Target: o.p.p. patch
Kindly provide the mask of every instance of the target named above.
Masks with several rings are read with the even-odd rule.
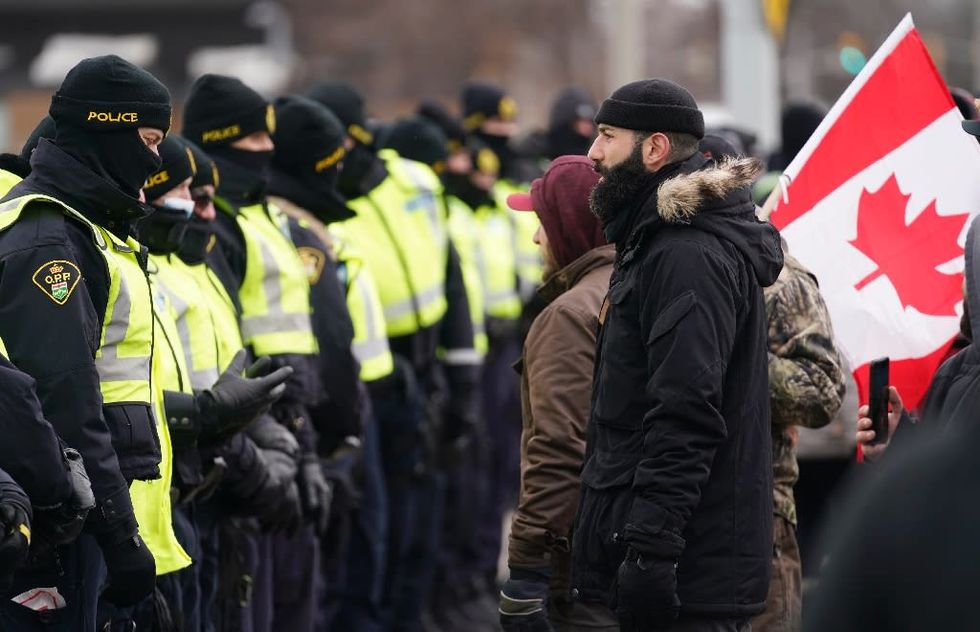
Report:
[[[34,274],[32,279],[35,285],[47,296],[58,305],[64,305],[70,297],[81,278],[81,272],[75,263],[65,260],[52,260],[40,266]]]
[[[298,247],[297,249],[307,274],[310,285],[315,285],[318,281],[322,273],[325,263],[326,255],[318,249],[310,247]]]

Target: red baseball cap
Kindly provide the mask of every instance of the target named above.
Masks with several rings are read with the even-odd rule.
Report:
[[[534,208],[531,194],[529,192],[513,193],[507,197],[506,202],[511,209],[524,212],[533,212]]]

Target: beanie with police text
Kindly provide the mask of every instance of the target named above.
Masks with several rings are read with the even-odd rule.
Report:
[[[189,140],[205,149],[214,145],[226,145],[256,132],[268,132],[271,136],[275,131],[275,114],[273,106],[257,92],[236,78],[217,74],[204,74],[192,86],[184,108],[183,135]]]

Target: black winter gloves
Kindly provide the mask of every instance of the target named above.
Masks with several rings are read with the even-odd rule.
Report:
[[[268,356],[261,357],[246,370],[247,354],[244,348],[236,354],[226,369],[211,388],[193,395],[171,392],[165,392],[165,406],[170,430],[176,445],[193,445],[198,437],[214,443],[220,443],[243,429],[268,410],[271,406],[285,391],[285,383],[294,370],[286,365],[270,372],[272,362]]]
[[[138,534],[117,542],[99,542],[101,547],[108,574],[108,584],[101,596],[119,608],[134,605],[153,592],[155,585],[155,561],[152,555]]]
[[[303,511],[306,518],[314,527],[316,534],[321,536],[327,533],[333,496],[333,486],[326,478],[319,458],[314,454],[304,454],[300,461],[298,475],[298,482]]]
[[[71,487],[71,493],[65,501],[53,507],[35,507],[35,531],[39,540],[51,546],[69,543],[76,539],[81,532],[88,514],[95,506],[95,500],[81,454],[76,449],[66,448],[63,453]]]
[[[7,589],[12,581],[14,570],[27,559],[31,537],[31,509],[26,494],[5,472],[0,477],[0,589]]]

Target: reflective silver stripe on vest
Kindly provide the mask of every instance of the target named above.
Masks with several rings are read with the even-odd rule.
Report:
[[[499,304],[519,297],[517,291],[512,289],[503,290],[494,292],[486,292],[485,297],[487,306],[495,306]]]
[[[383,306],[383,312],[386,320],[393,321],[413,314],[414,306],[413,300],[410,298]],[[419,293],[416,297],[419,312],[423,312],[422,311],[436,302],[443,296],[445,291],[443,284],[439,284]]]
[[[178,314],[176,321],[177,330],[181,342],[187,368],[190,373],[191,384],[194,389],[203,389],[210,388],[217,381],[219,374],[216,367],[199,370],[194,370],[192,340],[187,316],[189,309],[189,305],[181,296],[162,283],[158,277],[157,282],[166,293]]]
[[[479,352],[473,348],[461,348],[459,349],[450,349],[445,351],[443,357],[443,363],[450,365],[477,365],[483,363],[483,358]]]
[[[261,255],[263,267],[263,277],[262,281],[268,313],[264,315],[243,316],[241,326],[243,337],[246,341],[256,336],[280,333],[311,332],[311,324],[309,314],[288,314],[284,312],[282,305],[282,288],[278,264],[265,242],[261,239],[257,239]]]
[[[308,314],[299,314],[272,313],[265,315],[248,317],[243,319],[242,330],[249,337],[253,336],[280,333],[287,334],[297,332],[305,332],[310,331],[310,318]],[[246,320],[249,324],[246,329]]]
[[[358,273],[353,279],[353,284],[359,292],[364,310],[364,317],[366,329],[366,340],[353,343],[352,351],[359,362],[363,364],[388,352],[389,348],[386,332],[379,331],[376,323],[377,317],[369,290]]]
[[[107,324],[100,355],[96,359],[96,366],[102,383],[149,379],[150,369],[150,357],[118,358],[118,346],[125,340],[128,330],[132,301],[125,271],[119,270],[119,291]]]

